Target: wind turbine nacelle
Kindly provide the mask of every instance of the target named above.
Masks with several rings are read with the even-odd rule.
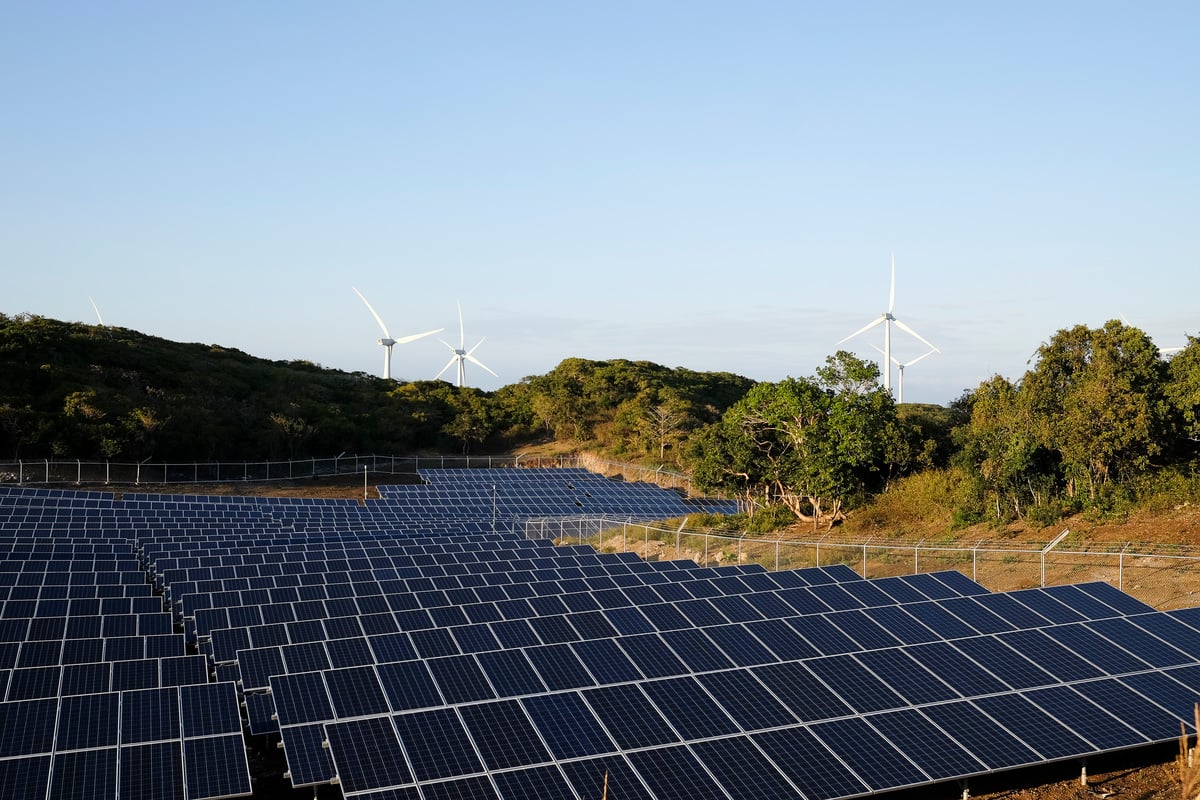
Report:
[[[389,338],[381,338],[377,340],[380,345],[388,347],[393,346],[396,342],[396,340]]]

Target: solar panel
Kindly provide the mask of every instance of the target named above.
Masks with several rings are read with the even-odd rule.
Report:
[[[537,764],[550,760],[550,756],[521,705],[514,700],[503,700],[496,702],[465,706],[460,709],[461,718],[483,759],[485,765],[492,771]]]
[[[412,783],[412,775],[409,770],[395,730],[389,717],[375,717],[370,719],[354,720],[326,725],[325,730],[339,782],[347,794],[369,789],[398,786]]]
[[[635,684],[621,684],[584,690],[582,696],[620,747],[626,749],[649,747],[680,741],[667,722]]]
[[[329,782],[336,774],[330,750],[324,746],[326,736],[324,726],[316,724],[285,727],[280,728],[281,740],[287,757],[289,778],[294,787],[311,786]]]
[[[183,743],[183,756],[185,767],[185,795],[190,800],[213,800],[251,794],[252,788],[241,732],[233,735],[211,736],[203,738],[185,739]]]
[[[684,745],[636,751],[627,754],[630,762],[659,800],[727,800],[726,794],[691,752]]]
[[[176,740],[136,746],[121,746],[120,751],[120,796],[122,800],[159,800],[165,797],[184,797],[182,741]]]
[[[237,692],[233,683],[219,683],[182,686],[179,691],[182,736],[186,738],[238,734],[242,732],[242,723],[238,708]]]
[[[61,751],[111,747],[118,745],[120,714],[120,695],[114,691],[101,694],[83,695],[62,698],[59,707],[58,735],[55,744],[55,749]],[[113,764],[115,768],[116,761],[114,753]]]
[[[453,709],[437,709],[399,715],[393,718],[401,742],[410,761],[415,779],[419,782],[469,775],[483,771],[483,766],[465,729]]]
[[[81,800],[110,800],[118,795],[118,751],[116,747],[107,748],[66,753],[61,753],[55,756],[49,796],[56,798],[71,798]],[[43,795],[13,794],[5,796],[14,797],[31,797]]]

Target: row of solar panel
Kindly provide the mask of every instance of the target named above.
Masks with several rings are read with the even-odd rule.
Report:
[[[28,616],[0,619],[0,642],[56,641],[76,639],[95,639],[120,636],[156,635],[173,632],[174,622],[171,613],[161,611],[161,603],[154,597],[137,599],[148,606],[145,610],[131,609],[129,602],[107,608],[88,602],[79,606],[78,610],[85,613],[51,616]]]
[[[66,585],[56,582],[51,584],[35,583],[8,586],[0,589],[0,594],[5,600],[18,601],[43,601],[52,602],[61,600],[78,601],[84,606],[90,602],[99,603],[110,600],[119,601],[123,599],[133,600],[154,595],[154,588],[148,583],[103,583]]]
[[[738,618],[764,618],[764,613],[754,608],[746,599],[725,593],[708,579],[696,576],[693,580],[655,586],[638,582],[620,589],[613,579],[582,579],[509,584],[495,587],[506,593],[506,599],[495,601],[456,602],[467,599],[461,592],[479,598],[478,589],[465,589],[458,594],[437,590],[414,592],[400,591],[384,594],[283,603],[202,608],[195,611],[195,634],[204,638],[216,629],[239,627],[231,622],[261,617],[261,625],[383,613],[394,613],[404,629],[418,629],[498,620],[557,616],[572,611],[626,608],[639,605],[647,613],[668,614],[673,600],[685,598],[700,599],[710,596]],[[829,610],[838,607],[821,601],[820,587],[801,587],[753,592],[749,596],[764,595],[764,601],[793,614]],[[879,595],[872,600],[878,605],[898,602],[878,589]],[[840,606],[861,607],[866,601],[841,601]],[[692,586],[698,587],[696,596],[686,590]]]
[[[1169,675],[1156,673],[1032,691],[775,728],[753,733],[684,738],[675,728],[693,725],[697,718],[666,691],[659,707],[635,687],[614,687],[581,693],[354,720],[325,725],[323,734],[307,729],[307,740],[327,739],[328,750],[299,746],[310,742],[285,734],[284,744],[312,759],[292,766],[293,781],[333,769],[347,797],[436,798],[593,798],[608,793],[620,798],[831,798],[856,796],[1172,738],[1197,694],[1186,686],[1197,678],[1194,668]],[[1102,710],[1106,706],[1126,712],[1126,723]],[[372,793],[385,786],[396,790],[385,795]]]
[[[219,664],[236,657],[241,685],[247,690],[264,688],[270,674],[413,659],[476,654],[537,646],[607,640],[637,649],[655,648],[655,666],[635,661],[636,669],[622,669],[632,680],[648,667],[659,677],[681,671],[662,672],[665,663],[673,670],[719,669],[738,664],[742,666],[856,652],[880,648],[1034,629],[1058,624],[1020,605],[1001,609],[1003,616],[966,597],[956,607],[945,601],[816,615],[733,621],[714,612],[711,618],[691,619],[695,626],[656,627],[640,608],[628,608],[622,613],[598,611],[530,619],[403,631],[389,625],[388,615],[244,628],[214,631],[211,654]],[[1111,619],[1121,612],[1095,609],[1091,620]],[[597,655],[591,644],[583,644],[585,663]],[[1174,625],[1174,633],[1186,642],[1187,628]],[[1091,636],[1091,644],[1103,644],[1103,640]],[[265,672],[275,666],[284,667],[277,673]],[[645,637],[660,636],[661,644]]]
[[[98,693],[0,704],[0,789],[6,797],[158,798],[179,797],[189,800],[210,800],[251,793],[251,784],[236,693],[232,684],[220,683],[130,691]]]
[[[70,695],[208,683],[209,676],[207,659],[201,655],[174,655],[165,657],[110,661],[99,660],[48,667],[20,667],[12,669],[7,666],[9,659],[5,659],[6,666],[0,670],[0,696],[7,702]]]

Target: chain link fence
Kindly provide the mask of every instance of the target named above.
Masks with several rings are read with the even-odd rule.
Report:
[[[1150,543],[1128,543],[1120,549],[1065,546],[1070,531],[1062,531],[1054,540],[1035,546],[1004,546],[993,542],[965,543],[883,540],[851,540],[830,536],[801,539],[776,539],[741,533],[690,530],[682,525],[675,527],[604,517],[581,518],[533,518],[514,521],[514,530],[528,538],[551,539],[559,543],[587,543],[603,551],[632,551],[649,560],[688,559],[704,565],[758,563],[770,571],[845,564],[867,578],[955,569],[994,591],[1103,580],[1156,607],[1196,605],[1200,596],[1200,550],[1191,547]]]

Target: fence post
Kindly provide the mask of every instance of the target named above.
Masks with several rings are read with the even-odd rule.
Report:
[[[24,484],[23,473],[23,460],[18,460],[19,473],[18,474],[18,484]]]
[[[50,480],[49,463],[48,459],[45,459],[45,483],[49,484]]]
[[[105,485],[108,485],[110,482],[110,462],[106,459],[106,472]]]
[[[775,545],[775,571],[779,571],[779,561],[780,541],[776,538]]]
[[[867,562],[867,544],[870,539],[868,538],[867,542],[864,542],[862,550],[863,555],[862,568],[862,576],[866,580],[868,571]]]

